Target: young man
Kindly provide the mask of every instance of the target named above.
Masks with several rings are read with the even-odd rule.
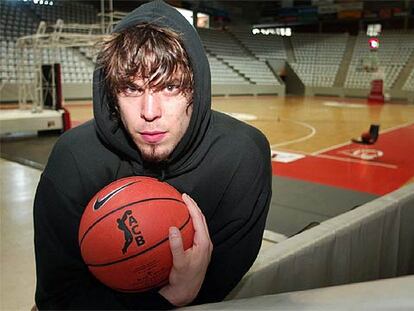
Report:
[[[263,135],[254,128],[220,113],[211,110],[211,93],[209,64],[201,42],[195,30],[179,12],[159,0],[142,6],[129,14],[117,25],[111,38],[104,44],[94,75],[93,93],[94,119],[64,134],[56,144],[38,186],[34,208],[36,265],[37,273],[36,303],[39,309],[161,309],[192,304],[220,301],[230,292],[254,262],[259,250],[271,196],[271,176],[269,144]],[[169,183],[181,192],[190,212],[196,231],[192,248],[183,252],[180,235],[175,228],[170,228],[170,244],[173,255],[173,266],[167,286],[142,293],[123,293],[112,290],[95,279],[82,260],[77,240],[80,218],[86,205],[93,195],[110,182],[131,175],[152,176]]]

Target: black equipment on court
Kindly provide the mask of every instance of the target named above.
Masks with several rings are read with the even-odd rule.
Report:
[[[61,109],[62,103],[62,97],[61,74],[61,65],[58,63],[54,64],[43,64],[41,69],[42,73],[42,89],[43,103],[43,107],[54,109]]]
[[[360,144],[364,144],[369,145],[373,144],[378,140],[380,124],[371,124],[370,127],[369,132],[365,132],[361,134],[361,138],[359,139],[352,139],[352,142]]]

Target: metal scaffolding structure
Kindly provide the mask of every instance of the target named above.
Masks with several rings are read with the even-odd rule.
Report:
[[[44,21],[40,22],[35,34],[21,37],[16,40],[16,59],[19,109],[3,111],[0,115],[0,135],[5,133],[26,132],[49,130],[66,130],[70,128],[70,116],[61,104],[62,96],[62,89],[55,84],[60,82],[62,77],[54,76],[57,74],[69,77],[69,82],[76,82],[78,78],[77,72],[85,73],[85,67],[79,68],[81,54],[93,63],[98,51],[99,45],[112,31],[115,24],[127,14],[113,11],[112,0],[101,0],[100,22],[96,24],[65,23],[63,19],[58,19],[55,24],[48,24]],[[4,82],[0,79],[0,89],[4,87]],[[109,2],[109,8],[105,10],[105,2]],[[83,47],[88,47],[93,49],[80,49]],[[72,66],[65,66],[69,62]],[[86,67],[89,64],[82,62]]]
[[[49,93],[53,99],[53,105],[55,105],[55,71],[51,70],[50,83],[46,83],[42,70],[42,65],[48,64],[53,66],[53,64],[60,63],[64,49],[78,47],[96,47],[98,43],[103,41],[106,36],[111,32],[115,24],[124,17],[127,13],[123,12],[113,11],[113,0],[108,0],[108,10],[105,10],[105,4],[106,0],[101,0],[101,11],[98,15],[100,18],[100,23],[96,24],[84,24],[74,23],[66,24],[62,19],[58,19],[54,25],[47,25],[45,21],[41,21],[35,34],[21,37],[17,39],[16,46],[18,50],[17,67],[18,71],[19,97],[19,109],[26,110],[31,101],[31,112],[41,112],[44,107],[44,94]],[[46,53],[50,56],[47,63],[44,63],[43,56]]]
[[[63,20],[59,19],[54,25],[48,26],[45,21],[41,21],[35,34],[18,38],[16,45],[18,49],[18,59],[17,66],[18,70],[19,92],[19,109],[25,109],[30,101],[32,102],[32,112],[39,112],[43,110],[43,96],[44,92],[45,78],[42,73],[43,55],[45,51],[52,56],[49,60],[48,64],[54,64],[60,62],[62,49],[76,47],[94,47],[99,42],[103,40],[106,35],[101,33],[101,26],[98,24],[65,24]],[[48,85],[54,90],[54,73],[52,69],[52,86]]]

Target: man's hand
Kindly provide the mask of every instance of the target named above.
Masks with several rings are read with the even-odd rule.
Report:
[[[193,199],[184,193],[182,197],[186,204],[193,222],[195,232],[192,247],[184,251],[181,235],[180,231],[175,227],[171,227],[169,233],[169,240],[173,258],[173,266],[169,276],[169,284],[160,289],[159,293],[163,296],[175,306],[183,306],[192,302],[196,297],[202,285],[210,260],[213,247],[209,234],[205,218],[201,211]]]

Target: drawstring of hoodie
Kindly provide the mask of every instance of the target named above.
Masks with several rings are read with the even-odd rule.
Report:
[[[157,178],[160,181],[165,181],[167,174],[167,169],[166,164],[150,165],[145,165],[142,167],[137,164],[137,163],[130,161],[130,165],[132,166],[132,170],[135,176],[145,176]]]
[[[165,169],[161,169],[161,172],[160,181],[164,181],[165,179]]]

